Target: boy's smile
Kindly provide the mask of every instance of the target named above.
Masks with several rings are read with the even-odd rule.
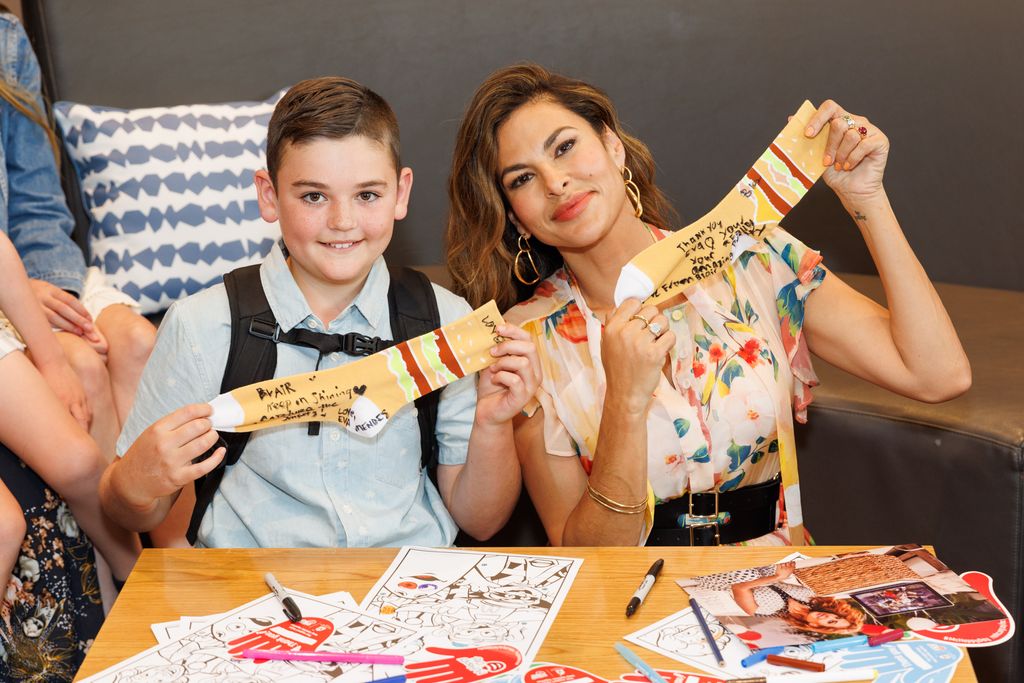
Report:
[[[288,264],[296,282],[316,315],[327,324],[353,300],[360,290],[373,264],[390,243],[395,220],[405,217],[412,183],[412,171],[406,167],[397,173],[386,145],[364,136],[354,135],[339,139],[320,138],[286,147],[273,185],[265,170],[255,174],[261,214],[268,221],[278,220],[289,253]]]

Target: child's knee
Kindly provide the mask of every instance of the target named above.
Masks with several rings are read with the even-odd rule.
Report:
[[[21,544],[27,532],[27,527],[23,511],[17,504],[12,505],[4,505],[2,511],[0,511],[0,545],[6,548],[20,547]],[[0,583],[6,583],[1,578]]]
[[[69,363],[82,383],[84,391],[91,397],[95,396],[100,393],[109,391],[109,375],[104,359],[91,347],[83,340],[77,338],[72,341],[63,345]]]
[[[95,440],[80,429],[78,434],[61,441],[60,446],[64,457],[59,467],[53,468],[55,472],[47,481],[61,496],[70,501],[97,497],[99,481],[107,463],[103,457]]]
[[[155,344],[156,334],[156,328],[147,320],[139,315],[132,314],[121,327],[118,331],[118,338],[114,340],[121,356],[118,362],[127,363],[140,369],[144,366]]]

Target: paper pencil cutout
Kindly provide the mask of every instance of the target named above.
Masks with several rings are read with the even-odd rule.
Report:
[[[714,275],[753,242],[772,229],[804,195],[825,170],[822,161],[829,128],[825,126],[814,139],[805,137],[804,132],[816,108],[806,100],[790,121],[734,188],[705,216],[642,251],[622,268],[614,293],[616,306],[631,296],[654,304],[684,290],[687,286]]]
[[[293,422],[330,421],[339,423],[352,432],[368,436],[375,436],[399,408],[468,374],[484,369],[496,361],[488,351],[503,339],[494,330],[503,320],[494,302],[491,301],[468,315],[437,330],[406,341],[372,355],[336,368],[278,378],[249,385],[218,396],[209,403],[213,408],[211,419],[214,429],[232,432],[246,432]]]

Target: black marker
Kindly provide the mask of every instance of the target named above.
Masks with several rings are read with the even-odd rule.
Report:
[[[282,604],[286,617],[293,622],[297,622],[301,620],[302,616],[298,607],[294,601],[285,591],[275,578],[272,573],[267,572],[264,577],[267,584]]]
[[[626,608],[626,617],[632,616],[648,594],[662,568],[664,563],[664,559],[657,559],[650,568],[642,582],[630,600]]]

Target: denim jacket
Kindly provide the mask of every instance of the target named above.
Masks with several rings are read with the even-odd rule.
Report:
[[[81,250],[70,238],[74,223],[66,204],[52,149],[43,130],[4,99],[0,98],[0,223],[0,227],[10,238],[21,258],[30,277],[47,281],[61,288],[80,294],[85,271],[85,261]],[[42,108],[39,65],[20,22],[11,14],[0,12],[0,72],[8,85],[33,94]]]

